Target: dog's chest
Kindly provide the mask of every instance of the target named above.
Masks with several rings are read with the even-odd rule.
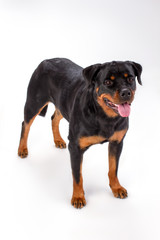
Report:
[[[79,145],[81,149],[84,149],[92,145],[105,142],[107,141],[112,142],[116,142],[118,143],[122,141],[127,131],[127,129],[123,129],[123,130],[116,131],[109,137],[105,137],[101,135],[86,136],[82,136],[79,140]]]

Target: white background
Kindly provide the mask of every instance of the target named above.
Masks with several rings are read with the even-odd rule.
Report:
[[[91,239],[128,240],[143,239],[147,240],[160,239],[159,227],[160,205],[160,177],[159,170],[160,166],[159,147],[160,142],[159,138],[160,130],[159,122],[160,86],[160,0],[83,0],[79,1],[45,0],[0,0],[0,7],[0,239],[5,240],[14,239],[18,240],[53,239]],[[51,103],[45,118],[37,117],[31,129],[29,137],[29,156],[25,159],[21,159],[17,156],[17,152],[23,116],[23,109],[26,97],[26,90],[31,74],[40,62],[45,58],[66,57],[84,67],[95,63],[116,60],[132,60],[142,64],[143,68],[142,80],[143,86],[137,85],[137,91],[130,118],[130,128],[125,140],[123,152],[120,162],[119,175],[120,182],[128,191],[129,197],[124,200],[114,198],[108,185],[108,171],[107,144],[97,145],[89,149],[84,156],[83,172],[87,206],[81,210],[74,209],[70,204],[72,192],[72,177],[68,150],[59,150],[54,147],[52,134],[50,117],[54,111],[54,107]],[[61,134],[68,144],[68,122],[61,120]]]

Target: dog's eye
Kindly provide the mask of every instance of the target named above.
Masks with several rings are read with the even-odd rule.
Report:
[[[128,83],[132,84],[134,80],[134,78],[132,77],[128,77],[127,79]]]
[[[104,82],[104,85],[111,86],[113,85],[113,81],[112,81],[108,79],[107,78]]]

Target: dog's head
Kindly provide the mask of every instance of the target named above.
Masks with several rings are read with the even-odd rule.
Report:
[[[137,63],[129,61],[121,62],[123,61],[115,61],[107,63],[101,64],[96,64],[88,67],[83,70],[83,74],[88,84],[88,87],[94,89],[94,94],[98,103],[109,117],[115,117],[119,115],[122,117],[128,117],[130,113],[130,106],[134,98],[136,87],[136,79],[137,77],[138,83],[142,85],[141,79],[141,75],[142,69],[141,65]]]

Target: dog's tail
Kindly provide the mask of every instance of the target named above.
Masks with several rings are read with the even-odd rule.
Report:
[[[46,105],[39,114],[40,116],[45,117],[48,107],[48,105]]]

